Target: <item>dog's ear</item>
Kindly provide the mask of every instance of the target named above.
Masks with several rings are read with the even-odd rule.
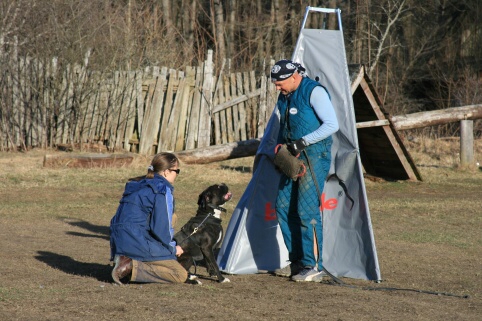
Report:
[[[198,206],[202,208],[206,208],[206,205],[210,202],[211,198],[211,192],[207,191],[205,191],[199,195],[198,202]]]
[[[203,194],[205,193],[201,193],[200,195],[199,193],[198,201],[197,203],[199,207],[200,207],[204,208],[205,206],[205,204]]]

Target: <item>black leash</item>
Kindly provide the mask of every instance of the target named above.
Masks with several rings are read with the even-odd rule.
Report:
[[[406,291],[419,293],[435,295],[440,296],[447,296],[459,298],[469,299],[471,297],[468,295],[459,295],[451,293],[443,292],[431,291],[416,289],[405,288],[385,287],[367,287],[363,286],[351,285],[345,283],[341,280],[332,274],[323,267],[323,270],[327,275],[331,277],[332,281],[327,283],[330,285],[339,286],[356,289],[360,289],[370,291]]]
[[[213,214],[209,213],[208,214],[203,220],[200,224],[193,229],[192,233],[189,234],[185,232],[183,228],[181,228],[181,230],[187,237],[182,241],[177,245],[179,245],[183,243],[187,240],[193,235],[201,228],[202,228],[205,222],[211,215]]]
[[[331,279],[328,284],[332,285],[345,287],[350,288],[366,290],[371,291],[407,291],[428,294],[436,295],[441,296],[447,296],[467,299],[471,297],[468,295],[458,295],[451,293],[432,291],[405,288],[385,287],[366,287],[354,285],[350,285],[345,283],[341,280],[332,274],[325,268],[323,270]],[[318,193],[321,200],[321,195],[314,171],[313,170],[308,156],[305,150],[304,152],[308,163],[309,168]],[[352,208],[354,204],[354,200],[348,195],[346,186],[342,180],[340,180],[336,174],[333,174],[328,177],[327,181],[334,177],[338,179],[340,185],[344,190],[346,195],[352,202]]]
[[[312,167],[310,160],[306,151],[307,150],[303,150],[303,152],[306,158],[310,172],[316,188],[320,202],[321,202],[321,198],[322,194],[319,188],[319,187],[316,176]]]

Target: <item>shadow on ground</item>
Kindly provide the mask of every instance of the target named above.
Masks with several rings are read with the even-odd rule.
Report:
[[[72,226],[78,227],[86,230],[90,232],[96,234],[89,234],[69,231],[67,234],[75,236],[86,237],[90,237],[103,239],[108,240],[110,239],[109,234],[110,236],[109,227],[107,226],[94,225],[89,222],[82,220],[75,220],[64,218],[62,218],[62,222],[63,221]]]
[[[62,271],[68,274],[76,275],[94,278],[102,282],[108,283],[112,282],[110,276],[112,268],[110,265],[106,265],[95,263],[90,263],[80,262],[73,259],[67,256],[45,251],[38,251],[35,257],[38,260],[45,263],[51,267]]]

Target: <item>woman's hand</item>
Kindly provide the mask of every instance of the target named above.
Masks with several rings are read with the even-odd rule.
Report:
[[[184,252],[182,248],[178,245],[176,245],[176,255],[177,257],[181,256]]]

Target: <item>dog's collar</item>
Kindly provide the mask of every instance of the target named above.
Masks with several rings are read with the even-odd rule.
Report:
[[[219,210],[223,212],[224,212],[228,211],[224,208],[219,206],[216,206],[212,204],[208,204],[206,205],[213,209]]]

